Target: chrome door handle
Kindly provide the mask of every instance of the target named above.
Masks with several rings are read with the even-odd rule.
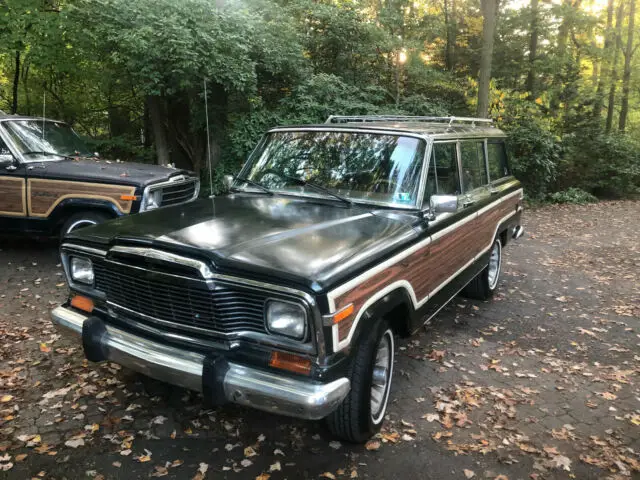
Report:
[[[501,191],[497,189],[490,189],[490,194],[493,195],[499,194]]]

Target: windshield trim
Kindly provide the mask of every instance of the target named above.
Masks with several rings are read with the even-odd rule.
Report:
[[[270,134],[281,132],[303,132],[307,131],[369,133],[384,135],[395,135],[401,137],[411,137],[424,141],[425,146],[419,178],[419,185],[415,203],[410,205],[346,197],[355,204],[376,205],[383,206],[389,208],[416,211],[422,210],[424,192],[428,170],[428,166],[433,140],[428,136],[412,132],[355,127],[356,128],[335,128],[319,126],[311,126],[309,127],[278,127],[268,130],[261,138],[248,156],[238,176],[246,176],[250,170],[250,166],[256,153],[262,150]],[[271,189],[271,191],[277,194],[296,196],[328,199],[333,198],[329,195],[311,195]],[[242,182],[235,181],[232,185],[236,190],[244,192],[255,193],[259,191],[258,189],[253,190],[249,189],[239,188]]]

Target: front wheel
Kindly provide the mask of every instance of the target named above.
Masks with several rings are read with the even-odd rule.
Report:
[[[501,267],[501,261],[502,245],[500,239],[496,238],[491,248],[489,258],[487,265],[463,290],[463,295],[473,299],[486,300],[492,297],[497,287],[500,275]]]
[[[101,223],[109,219],[108,216],[100,212],[85,211],[87,212],[81,212],[70,216],[63,225],[60,231],[60,240],[62,240],[66,234],[81,228]]]
[[[392,378],[395,348],[393,333],[386,321],[380,320],[375,325],[364,337],[356,348],[349,371],[351,389],[348,395],[338,408],[327,419],[328,426],[333,435],[350,442],[363,443],[380,430],[385,416]]]

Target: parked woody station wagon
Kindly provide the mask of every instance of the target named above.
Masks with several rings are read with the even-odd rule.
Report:
[[[63,122],[39,118],[7,115],[0,111],[0,233],[55,235],[62,236],[76,229],[100,223],[109,219],[193,200],[199,195],[199,179],[187,171],[162,166],[119,162],[98,158],[69,126]]]
[[[459,292],[478,299],[489,299],[498,286],[504,245],[521,236],[522,188],[509,171],[503,133],[485,119],[378,116],[334,117],[324,124],[274,128],[263,137],[230,187],[230,194],[129,217],[72,232],[62,244],[62,259],[72,293],[68,303],[53,310],[53,318],[63,332],[79,335],[87,358],[92,361],[113,361],[153,377],[197,391],[214,404],[229,401],[275,413],[309,419],[325,418],[335,436],[360,443],[375,433],[383,423],[391,386],[396,336],[409,334],[430,320]]]

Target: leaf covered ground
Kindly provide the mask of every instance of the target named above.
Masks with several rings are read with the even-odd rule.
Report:
[[[205,409],[199,395],[146,378],[113,364],[91,364],[83,359],[80,346],[60,338],[49,320],[49,310],[64,300],[67,292],[54,244],[6,239],[0,242],[0,478],[245,478],[429,478],[492,479],[601,478],[624,479],[640,476],[640,202],[611,202],[585,206],[549,207],[526,213],[524,238],[507,249],[499,292],[491,302],[472,302],[458,297],[439,316],[438,321],[399,343],[387,421],[381,433],[365,445],[355,446],[333,440],[321,424],[273,416],[231,405],[215,409]]]

